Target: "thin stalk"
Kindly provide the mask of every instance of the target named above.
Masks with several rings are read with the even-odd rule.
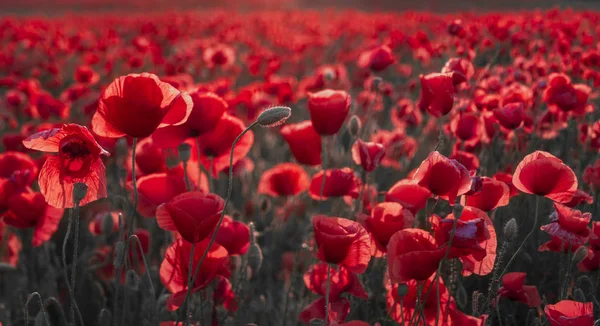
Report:
[[[455,216],[454,219],[453,227],[450,234],[450,238],[448,242],[444,258],[439,263],[435,278],[432,284],[436,286],[436,296],[437,306],[436,317],[436,321],[435,325],[437,326],[439,323],[439,317],[441,309],[440,295],[439,286],[439,279],[443,262],[447,260],[449,255],[452,244],[456,229],[458,220],[461,216]]]
[[[183,168],[184,178],[187,190],[190,191],[192,190],[191,184],[187,171],[188,160],[184,160],[183,163]]]
[[[235,146],[240,139],[244,135],[255,126],[259,123],[256,121],[251,124],[241,133],[237,137],[232,144],[232,146],[230,154],[229,171],[228,190],[223,209],[221,213],[221,217],[216,226],[215,231],[212,236],[206,249],[197,265],[192,278],[191,284],[194,284],[198,273],[203,262],[207,256],[210,250],[216,239],[217,231],[220,227],[223,221],[227,206],[229,202],[231,196],[233,185],[233,154]],[[189,286],[184,301],[184,307],[189,298],[191,290]],[[178,320],[174,326],[178,326],[179,322]]]
[[[329,299],[331,284],[331,268],[330,264],[327,264],[327,276],[326,291],[325,302],[326,300],[325,307],[325,321],[326,325],[329,324]]]
[[[69,217],[66,235],[63,241],[62,248],[62,259],[64,276],[65,280],[69,293],[71,303],[71,307],[70,311],[71,315],[71,319],[75,324],[75,312],[76,310],[81,325],[83,325],[83,320],[74,297],[74,290],[70,280],[68,276],[68,270],[66,260],[66,248],[69,236],[73,227],[73,208],[69,213]],[[78,204],[75,206],[78,207]],[[74,276],[71,277],[74,279]],[[71,271],[74,272],[74,270]]]
[[[325,186],[326,178],[326,171],[327,173],[326,166],[326,159],[327,155],[326,150],[325,138],[322,139],[321,149],[321,153],[322,167],[323,175],[321,185],[319,199],[323,201],[324,201],[323,196]]]
[[[192,275],[191,271],[193,270],[193,261],[195,248],[195,244],[192,244],[192,245],[189,258],[188,279],[188,289],[189,289],[193,287],[192,280]],[[186,310],[186,325],[189,325],[191,321],[191,316],[190,312],[191,308],[191,300],[188,300]]]

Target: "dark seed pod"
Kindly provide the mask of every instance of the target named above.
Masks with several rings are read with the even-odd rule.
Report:
[[[408,294],[409,289],[407,285],[403,283],[401,283],[400,285],[399,283],[397,290],[398,296],[402,298],[403,297],[407,294]]]
[[[182,143],[182,144],[178,146],[178,151],[179,159],[183,162],[185,162],[189,160],[191,156],[191,146],[187,143]]]
[[[106,214],[103,219],[102,221],[101,228],[102,232],[104,235],[108,235],[112,234],[114,225],[114,222],[111,214]]]
[[[258,116],[257,121],[258,124],[263,127],[273,127],[278,126],[284,123],[291,115],[291,110],[289,107],[279,106],[275,106],[264,111]]]
[[[373,91],[377,92],[378,90],[379,92],[380,87],[383,82],[383,79],[380,77],[377,76],[373,78],[372,83]]]
[[[133,291],[137,291],[139,288],[140,280],[138,276],[134,270],[131,269],[126,272],[126,278],[125,283],[128,288]]]
[[[270,211],[271,207],[271,202],[269,198],[265,197],[261,199],[260,202],[259,206],[261,214],[266,214]]]
[[[73,201],[76,203],[80,203],[85,197],[87,195],[88,187],[85,183],[78,182],[73,185]]]
[[[587,256],[588,250],[587,248],[582,246],[583,247],[578,248],[573,255],[572,259],[574,264],[576,264],[580,262]]]
[[[505,225],[503,231],[503,233],[505,237],[508,242],[511,242],[515,240],[518,234],[518,226],[515,218],[511,218]]]
[[[124,258],[124,244],[122,241],[118,241],[115,245],[114,257],[113,264],[115,268],[119,269],[123,266]]]
[[[586,297],[582,290],[580,289],[575,289],[573,293],[573,297],[575,301],[582,302],[587,302]]]
[[[348,124],[348,130],[349,134],[353,137],[357,137],[357,136],[360,131],[361,127],[361,122],[359,117],[355,115],[352,115]]]
[[[254,245],[256,242],[255,226],[253,222],[251,222],[248,224],[249,230],[249,243],[252,245]]]
[[[256,274],[259,270],[262,264],[262,263],[263,258],[262,251],[258,245],[259,244],[253,243],[255,244],[250,245],[247,255],[248,262],[248,266],[252,269],[253,274]]]

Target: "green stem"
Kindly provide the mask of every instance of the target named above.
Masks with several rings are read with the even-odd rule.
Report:
[[[187,190],[190,191],[192,190],[191,183],[187,172],[188,160],[184,160],[183,163],[183,168],[184,178]]]
[[[329,323],[329,311],[330,309],[329,304],[329,300],[331,284],[331,268],[330,264],[327,264],[327,281],[326,285],[325,308],[325,324],[328,325]]]
[[[75,262],[76,261],[72,262],[73,266],[71,280],[70,282],[68,275],[68,270],[66,260],[66,248],[69,236],[73,227],[73,212],[75,208],[70,210],[68,224],[66,234],[62,246],[62,259],[63,267],[65,282],[67,286],[69,293],[71,303],[70,312],[70,316],[73,323],[75,323],[75,313],[76,311],[81,325],[83,325],[83,320],[77,305],[74,295],[74,281],[74,270]],[[76,203],[77,213],[78,217],[78,203]],[[75,248],[77,248],[77,238],[75,241]],[[75,256],[76,258],[76,250],[74,250]]]
[[[188,279],[188,289],[193,288],[192,279],[193,261],[195,248],[195,244],[192,244],[192,245],[189,258]],[[191,308],[191,300],[188,300],[186,310],[186,325],[189,325],[191,321],[191,316],[190,312]]]

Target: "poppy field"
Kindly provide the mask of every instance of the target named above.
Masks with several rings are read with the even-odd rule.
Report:
[[[559,9],[488,13],[374,12],[329,9],[322,11],[177,11],[141,14],[101,13],[0,17],[0,326],[180,326],[292,326],[480,325],[593,326],[600,320],[600,138],[600,12]]]

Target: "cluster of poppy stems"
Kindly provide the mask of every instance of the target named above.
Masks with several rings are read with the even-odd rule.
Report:
[[[154,19],[95,16],[80,18],[96,27],[119,18],[125,27],[83,28],[77,19],[1,19],[0,28],[0,120],[2,148],[0,155],[0,279],[14,270],[26,270],[25,325],[29,325],[30,302],[39,299],[44,326],[64,321],[80,326],[108,318],[106,325],[128,325],[137,322],[128,311],[139,309],[151,325],[230,325],[237,321],[252,323],[250,302],[271,300],[259,289],[248,290],[252,281],[276,278],[286,324],[354,326],[385,325],[507,325],[505,300],[518,302],[528,318],[511,316],[517,325],[593,325],[599,310],[592,274],[600,272],[600,222],[592,221],[599,212],[592,204],[600,184],[600,122],[594,102],[600,82],[599,14],[553,10],[513,14],[461,15],[336,13],[330,22],[313,26],[311,12],[255,13],[247,17],[219,13],[163,14]],[[540,293],[522,261],[533,253],[561,256],[560,285]],[[39,291],[44,280],[36,271],[35,253],[49,252],[51,243],[62,243],[59,292]],[[107,296],[96,317],[83,314],[80,286],[91,278],[78,270],[89,268]],[[50,318],[55,303],[70,308],[58,319]],[[294,288],[297,273],[310,293]],[[548,240],[534,249],[527,248],[540,237]],[[90,252],[79,253],[79,243],[93,247]],[[590,294],[580,289],[582,281],[590,282]],[[353,36],[364,40],[360,46],[351,41]],[[43,296],[60,296],[54,301],[42,300]],[[476,292],[468,299],[465,286]],[[207,35],[200,37],[193,30],[202,29]],[[334,64],[312,65],[329,59]]]

